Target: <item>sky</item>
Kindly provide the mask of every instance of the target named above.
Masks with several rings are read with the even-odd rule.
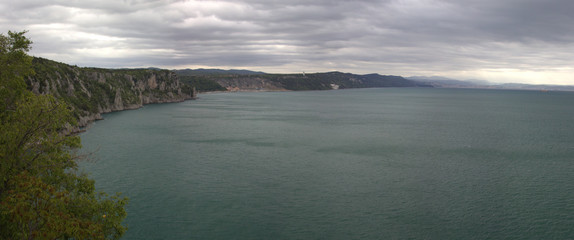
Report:
[[[405,76],[440,76],[458,79],[479,79],[494,82],[516,82],[520,83],[574,85],[574,1],[570,0],[316,0],[237,0],[211,1],[191,0],[187,1],[169,0],[0,0],[0,32],[28,30],[27,36],[34,42],[30,54],[77,66],[115,68],[156,67],[171,69],[197,68],[247,69],[272,73],[287,73],[339,71],[361,74],[374,73]]]

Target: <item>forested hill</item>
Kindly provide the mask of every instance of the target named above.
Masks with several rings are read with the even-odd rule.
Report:
[[[291,90],[295,91],[300,90],[324,90],[335,89],[358,88],[395,87],[431,87],[430,85],[409,80],[399,76],[395,76],[374,74],[360,75],[348,73],[336,72],[305,74],[265,74],[258,72],[255,74],[236,74],[228,72],[220,72],[214,71],[204,74],[198,71],[192,72],[188,70],[173,70],[179,75],[182,82],[190,84],[196,88],[199,92],[210,91],[274,91]]]
[[[175,73],[167,70],[149,69],[117,69],[83,68],[69,65],[42,58],[33,58],[34,75],[28,78],[27,83],[30,89],[36,94],[52,94],[57,98],[65,101],[71,105],[76,116],[79,120],[79,125],[84,126],[91,121],[101,118],[100,114],[115,111],[139,108],[145,104],[156,103],[177,102],[192,98],[192,87],[181,83]]]

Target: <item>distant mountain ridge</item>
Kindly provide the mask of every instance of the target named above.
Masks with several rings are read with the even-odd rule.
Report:
[[[258,71],[254,71],[239,69],[231,69],[227,70],[219,69],[205,69],[201,68],[199,69],[189,69],[171,70],[173,71],[177,74],[181,76],[188,76],[209,75],[227,75],[225,74],[234,75],[255,75],[266,74],[266,73]]]
[[[409,77],[406,77],[407,79],[415,81],[427,83],[431,84],[435,84],[438,86],[454,85],[467,86],[486,86],[491,85],[493,84],[489,82],[484,80],[460,80],[439,76],[429,76],[431,77],[423,76],[413,76]]]
[[[259,72],[245,71],[239,72],[243,74],[233,74],[229,71],[210,71],[175,70],[182,81],[191,85],[196,88],[199,92],[212,91],[279,91],[322,90],[356,88],[391,87],[431,87],[430,85],[409,80],[399,76],[372,74],[361,75],[348,73],[336,72],[317,73],[277,74],[270,74]]]
[[[565,91],[574,91],[574,86],[564,85],[533,84],[511,83],[500,83],[496,84],[483,80],[457,80],[449,78],[437,76],[428,77],[422,76],[414,76],[406,78],[408,79],[422,83],[431,85],[438,88],[473,88],[496,89],[531,90]]]

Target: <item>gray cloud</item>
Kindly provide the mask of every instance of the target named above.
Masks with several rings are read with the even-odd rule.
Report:
[[[244,68],[274,72],[305,72],[338,70],[359,73],[379,72],[383,74],[412,75],[439,75],[462,78],[485,78],[492,81],[513,81],[534,82],[549,81],[562,84],[574,84],[574,24],[574,2],[567,0],[376,0],[352,1],[341,0],[291,1],[259,0],[224,1],[128,1],[104,1],[100,0],[68,1],[57,0],[47,1],[20,0],[15,2],[0,1],[0,27],[6,30],[30,30],[28,35],[34,42],[32,54],[82,66],[111,67],[135,67],[154,66],[171,68],[198,67]]]

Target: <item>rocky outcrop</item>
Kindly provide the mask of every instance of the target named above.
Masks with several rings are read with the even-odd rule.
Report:
[[[192,88],[181,83],[176,74],[168,70],[146,69],[116,69],[82,68],[61,63],[41,58],[34,58],[33,65],[36,74],[28,78],[28,86],[35,94],[51,94],[71,105],[74,113],[78,120],[80,126],[86,126],[89,122],[100,119],[102,113],[139,108],[146,104],[158,103],[179,102],[195,97]]]

